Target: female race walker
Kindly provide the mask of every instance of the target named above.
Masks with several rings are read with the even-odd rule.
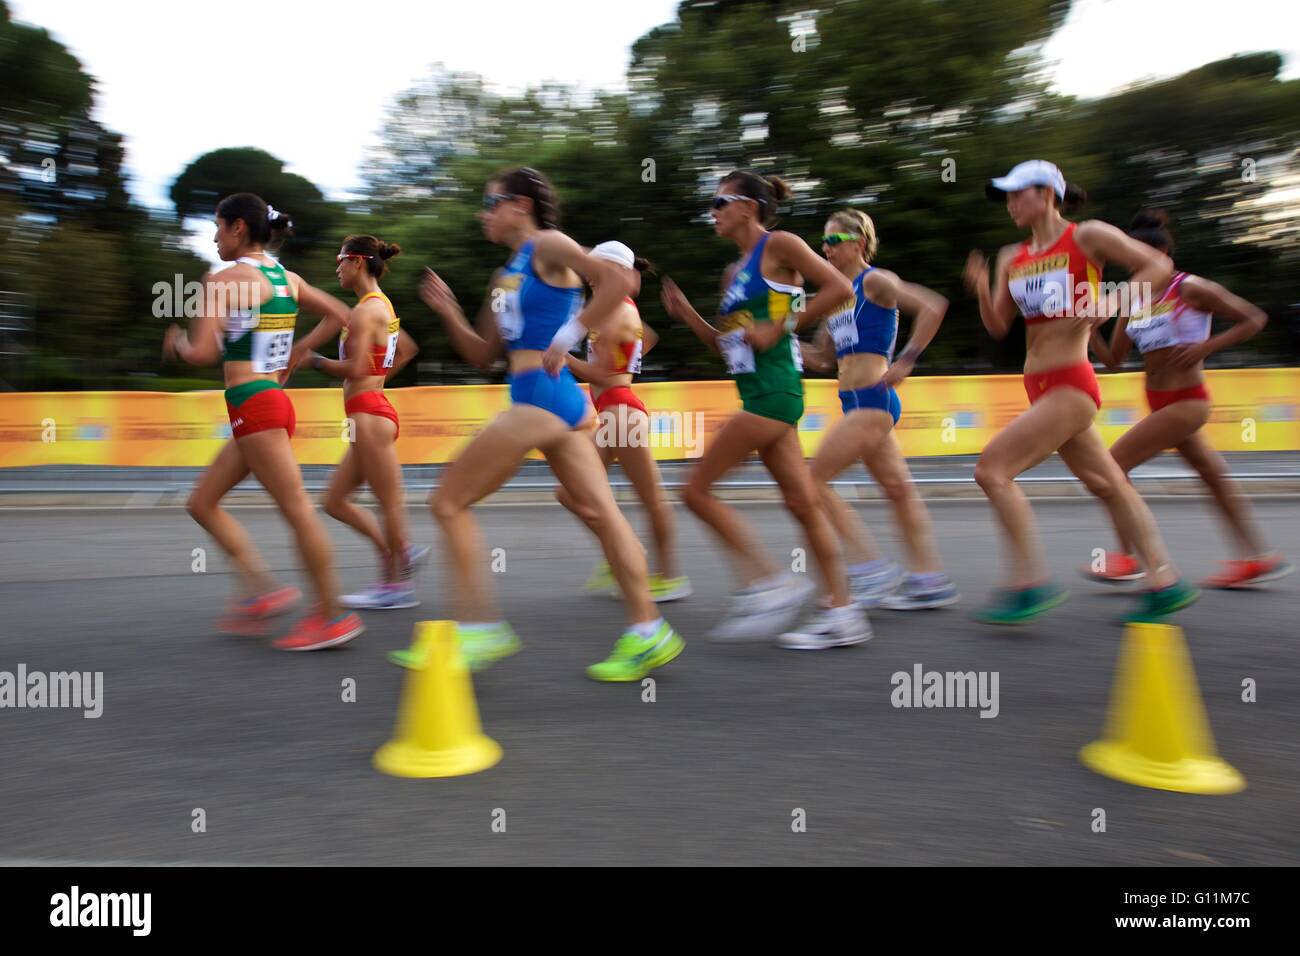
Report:
[[[588,335],[586,362],[569,355],[567,364],[577,377],[589,383],[599,422],[594,433],[598,452],[605,469],[618,460],[647,512],[654,541],[658,569],[649,575],[650,595],[656,603],[682,599],[693,593],[687,577],[676,574],[675,521],[650,444],[650,421],[645,405],[631,388],[633,376],[641,371],[642,359],[655,345],[658,336],[642,322],[634,300],[640,289],[641,273],[650,267],[647,260],[637,258],[629,247],[618,241],[603,242],[592,249],[590,255],[612,262],[621,269],[633,290],[599,332]],[[590,591],[608,591],[616,586],[607,562],[601,564],[586,584]],[[564,506],[589,523],[589,513],[561,486],[555,496]]]
[[[1003,199],[1016,226],[1030,231],[1030,240],[1001,249],[991,290],[985,256],[975,250],[967,260],[964,277],[968,290],[978,297],[981,319],[992,337],[1002,339],[1009,331],[1017,309],[1025,316],[1027,340],[1024,385],[1031,405],[987,444],[975,468],[975,478],[993,505],[1011,551],[1010,586],[995,592],[992,602],[978,613],[979,620],[992,624],[1018,624],[1032,619],[1064,601],[1069,591],[1050,578],[1029,502],[1013,479],[1057,451],[1070,470],[1103,502],[1122,537],[1133,542],[1152,587],[1129,620],[1156,620],[1195,601],[1199,592],[1176,575],[1149,510],[1109,453],[1092,422],[1101,404],[1100,386],[1086,353],[1091,330],[1106,318],[1097,300],[1097,285],[1103,266],[1110,262],[1129,271],[1134,287],[1164,290],[1173,272],[1169,259],[1107,223],[1094,220],[1076,224],[1061,217],[1061,204],[1083,202],[1084,193],[1066,182],[1056,165],[1035,159],[1015,166],[1006,177],[992,180],[987,189],[990,198]]]
[[[1124,434],[1109,450],[1125,473],[1169,448],[1175,448],[1204,480],[1237,548],[1238,559],[1223,562],[1222,570],[1203,584],[1215,588],[1249,587],[1286,576],[1294,567],[1265,545],[1252,516],[1250,504],[1231,480],[1224,461],[1201,430],[1210,415],[1210,398],[1204,383],[1204,361],[1209,355],[1255,336],[1267,323],[1267,313],[1214,282],[1178,271],[1164,292],[1147,311],[1132,309],[1137,317],[1119,318],[1108,347],[1095,330],[1092,341],[1094,353],[1111,369],[1122,365],[1132,344],[1144,357],[1147,401],[1152,413]],[[1147,210],[1136,215],[1128,234],[1167,255],[1172,254],[1173,242],[1163,210]],[[1120,540],[1120,552],[1105,552],[1101,568],[1089,568],[1086,575],[1102,581],[1127,581],[1142,577],[1129,540]],[[1210,337],[1212,316],[1233,322],[1232,328]]]
[[[244,528],[219,504],[224,496],[251,472],[273,498],[293,530],[302,559],[317,593],[319,605],[289,634],[272,642],[282,650],[315,650],[344,644],[361,634],[364,628],[358,616],[341,610],[328,537],[307,494],[290,442],[296,422],[293,404],[280,386],[308,350],[337,332],[347,313],[345,305],[284,269],[264,248],[286,235],[291,220],[250,192],[227,196],[217,205],[215,241],[220,258],[235,265],[205,277],[204,309],[187,334],[178,326],[169,327],[164,344],[165,354],[199,366],[223,360],[226,403],[233,435],[200,479],[187,502],[187,511],[219,544],[238,568],[242,594],[221,623],[223,631],[248,634],[265,633],[265,619],[290,609],[301,597],[295,587],[277,586]],[[293,337],[299,306],[325,319],[294,348]]]
[[[595,411],[565,364],[567,354],[592,328],[601,331],[631,287],[621,271],[609,261],[588,254],[559,229],[559,205],[549,181],[530,167],[504,171],[486,184],[481,222],[487,239],[512,250],[507,266],[497,274],[481,311],[478,331],[469,325],[448,285],[428,269],[421,285],[421,299],[444,320],[454,347],[474,364],[489,368],[503,344],[508,354],[511,406],[479,432],[444,473],[431,499],[432,512],[444,532],[453,559],[452,597],[462,648],[470,667],[480,668],[519,649],[518,637],[503,619],[489,587],[487,553],[470,506],[499,488],[518,468],[528,450],[539,448],[567,493],[586,510],[624,596],[630,624],[607,659],[586,669],[593,680],[634,681],[679,655],[685,643],[656,610],[649,593],[645,555],[615,501],[595,446],[586,433]],[[584,309],[582,302],[582,279],[595,291]],[[411,650],[394,658],[407,665],[417,659]]]
[[[895,388],[905,380],[938,330],[948,306],[947,300],[927,288],[902,281],[896,274],[870,264],[879,243],[872,219],[859,210],[847,209],[834,213],[826,222],[821,246],[828,261],[853,284],[853,296],[828,317],[819,346],[804,349],[809,365],[828,372],[838,366],[839,395],[844,416],[824,438],[812,463],[812,472],[831,522],[846,547],[851,594],[860,605],[898,610],[929,609],[955,604],[960,597],[939,556],[928,512],[913,483],[894,430],[901,415],[901,403]],[[909,571],[901,580],[898,566],[881,558],[861,517],[830,487],[830,482],[855,460],[861,460],[888,496],[907,552]],[[900,310],[915,317],[910,343],[891,364],[897,337]]]
[[[334,361],[313,353],[311,367],[344,380],[344,412],[351,430],[350,443],[332,478],[323,503],[326,513],[357,530],[374,544],[380,560],[381,582],[372,587],[340,599],[343,606],[366,609],[408,608],[418,605],[412,578],[416,564],[428,555],[429,547],[409,545],[401,467],[395,444],[399,433],[399,417],[384,392],[385,382],[415,356],[419,348],[402,328],[391,302],[377,284],[387,271],[387,260],[400,253],[400,247],[368,235],[346,237],[337,259],[336,274],[342,287],[359,297],[339,338],[339,358]],[[351,502],[351,495],[364,481],[378,501],[383,515],[383,530],[373,514]]]
[[[738,170],[723,178],[712,203],[716,234],[735,243],[745,258],[726,283],[716,327],[702,319],[673,281],[663,280],[663,302],[669,314],[686,323],[705,344],[721,353],[740,393],[743,409],[725,423],[693,470],[682,498],[690,509],[713,530],[736,564],[742,584],[724,620],[711,635],[718,640],[762,639],[789,625],[813,585],[784,572],[766,552],[741,514],[711,493],[712,484],[752,452],[757,452],[780,488],[789,511],[801,526],[830,596],[827,603],[805,628],[779,636],[781,645],[802,650],[863,643],[872,636],[865,612],[852,600],[837,543],[804,458],[796,427],[803,413],[802,362],[796,330],[814,326],[854,293],[849,282],[793,233],[767,230],[775,222],[778,203],[791,195],[784,181]],[[805,306],[802,283],[807,278],[818,287],[820,293]]]

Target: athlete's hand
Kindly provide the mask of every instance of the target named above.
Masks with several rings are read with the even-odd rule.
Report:
[[[968,292],[973,295],[978,295],[981,289],[987,290],[989,286],[988,260],[980,250],[973,250],[969,255],[964,269],[963,278],[964,284]]]
[[[775,322],[766,322],[746,327],[743,337],[756,351],[764,352],[776,346],[786,334],[783,325]]]
[[[881,380],[884,385],[892,387],[900,385],[913,371],[915,367],[915,358],[899,356],[887,369]]]
[[[445,315],[459,308],[458,301],[449,286],[432,270],[426,267],[423,274],[419,289],[419,296],[422,302],[434,312],[440,315]]]
[[[661,280],[661,301],[669,316],[680,321],[685,321],[688,314],[692,311],[692,307],[684,294],[673,280],[667,276],[663,276]]]
[[[1201,364],[1210,353],[1204,343],[1176,346],[1168,362],[1169,367],[1181,370],[1189,370]]]
[[[543,355],[542,366],[549,376],[557,377],[560,369],[565,366],[569,354],[561,345],[552,343]]]

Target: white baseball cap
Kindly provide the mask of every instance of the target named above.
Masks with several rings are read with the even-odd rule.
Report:
[[[617,241],[606,241],[595,246],[591,251],[592,256],[610,261],[629,269],[635,269],[635,256],[632,250],[626,245]]]
[[[1055,164],[1041,160],[1030,160],[1019,164],[1012,168],[1006,176],[990,180],[986,187],[986,193],[991,199],[1000,200],[1005,193],[1018,191],[1033,186],[1044,186],[1051,187],[1060,199],[1065,199],[1066,183],[1063,175]]]

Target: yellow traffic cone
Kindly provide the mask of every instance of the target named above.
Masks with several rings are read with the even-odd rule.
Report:
[[[1083,748],[1080,755],[1083,764],[1101,774],[1140,786],[1189,793],[1226,794],[1244,790],[1247,782],[1237,770],[1218,757],[1181,628],[1152,622],[1127,625],[1112,689],[1104,738]]]
[[[482,733],[470,675],[460,650],[454,621],[427,621],[417,623],[413,645],[423,663],[407,670],[394,738],[376,751],[373,764],[382,772],[399,776],[425,778],[467,775],[494,766],[502,757],[502,747]]]

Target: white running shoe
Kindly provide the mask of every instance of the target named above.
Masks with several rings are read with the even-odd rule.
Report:
[[[873,635],[866,613],[856,603],[837,608],[823,608],[802,628],[781,634],[778,639],[780,646],[791,649],[818,650],[863,643],[871,639]]]
[[[956,604],[960,599],[960,595],[953,581],[946,574],[928,575],[922,576],[909,574],[895,591],[885,595],[880,599],[877,606],[884,609],[902,611],[936,609]]]
[[[894,592],[903,578],[901,567],[893,562],[887,562],[874,572],[866,574],[849,574],[848,579],[850,593],[855,602],[864,608],[876,607],[885,596]]]
[[[340,605],[347,608],[372,610],[409,608],[418,606],[420,602],[416,596],[414,587],[408,582],[393,584],[378,584],[357,593],[341,596],[339,600]]]
[[[817,589],[807,578],[786,574],[776,584],[756,585],[736,592],[725,617],[708,635],[712,641],[765,641],[793,623],[802,604]]]

